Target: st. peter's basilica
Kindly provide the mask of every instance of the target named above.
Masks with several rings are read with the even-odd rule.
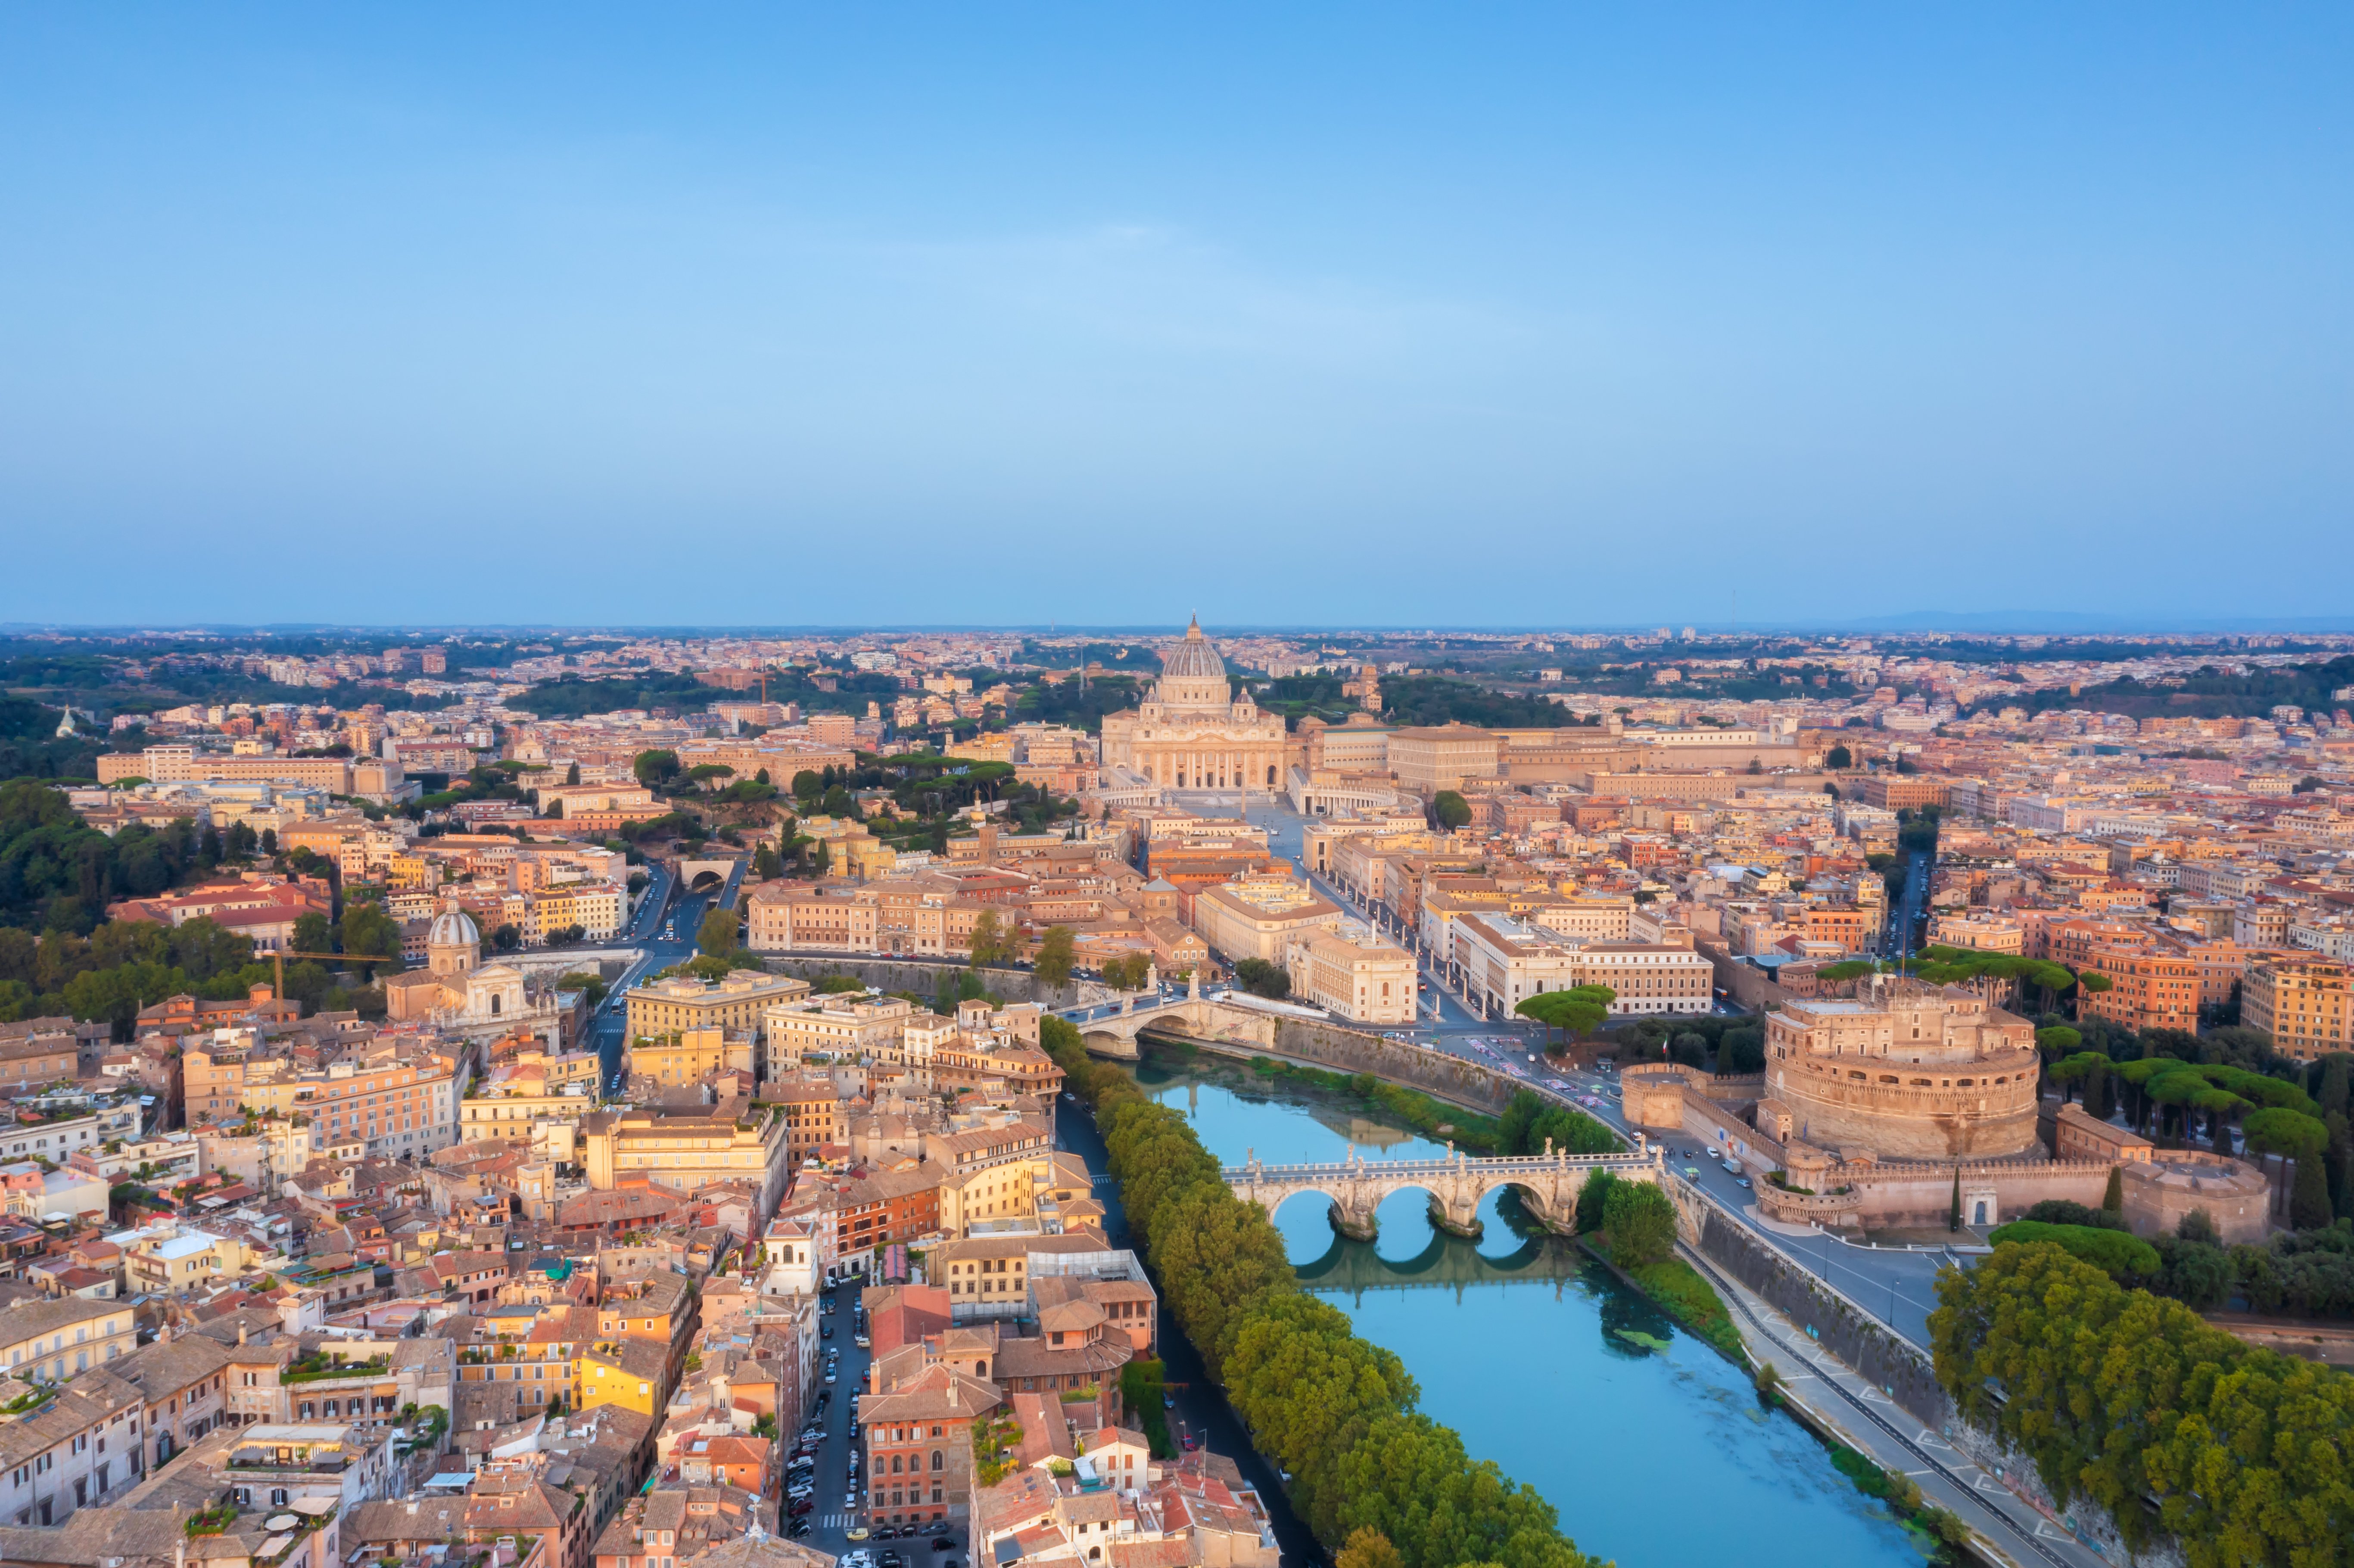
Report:
[[[1108,768],[1125,768],[1165,789],[1186,790],[1245,789],[1272,791],[1280,789],[1291,748],[1281,715],[1261,712],[1246,691],[1232,692],[1223,659],[1203,633],[1195,619],[1182,641],[1162,654],[1162,673],[1140,708],[1108,714],[1101,722],[1102,762]]]

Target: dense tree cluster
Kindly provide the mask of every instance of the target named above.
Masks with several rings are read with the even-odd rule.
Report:
[[[2317,1568],[2354,1562],[2354,1379],[2331,1368],[2252,1347],[2209,1325],[2186,1305],[2118,1285],[2105,1271],[2049,1243],[2009,1243],[1972,1269],[1946,1271],[1930,1327],[1937,1376],[1967,1418],[1998,1431],[2030,1454],[2055,1499],[2087,1497],[2108,1511],[2137,1550],[2160,1531],[2176,1540],[2191,1568],[2279,1563]]]
[[[1308,1525],[1328,1547],[1370,1547],[1369,1531],[1384,1539],[1384,1568],[1446,1568],[1489,1562],[1514,1568],[1581,1568],[1591,1562],[1559,1531],[1556,1513],[1534,1490],[1511,1481],[1493,1462],[1471,1460],[1458,1435],[1417,1410],[1418,1389],[1395,1355],[1357,1337],[1344,1313],[1299,1289],[1280,1237],[1265,1214],[1227,1190],[1214,1160],[1181,1114],[1149,1101],[1121,1072],[1086,1058],[1076,1028],[1051,1016],[1042,1022],[1042,1040],[1075,1090],[1095,1106],[1132,1231],[1159,1279],[1164,1301],[1250,1428],[1258,1449],[1290,1473],[1289,1494]]]
[[[1617,1026],[1606,1035],[1621,1060],[1628,1062],[1671,1061],[1723,1075],[1762,1074],[1765,1065],[1763,1023],[1756,1018],[1701,1016],[1646,1017]]]
[[[205,918],[174,927],[153,923],[110,923],[88,938],[53,931],[38,943],[23,930],[0,929],[0,1021],[65,1015],[89,1021],[106,1020],[127,1028],[141,1008],[184,991],[227,999],[241,995],[249,975],[266,980],[269,969],[252,963],[251,941]]]
[[[84,824],[61,791],[37,779],[17,779],[0,785],[0,924],[86,934],[102,919],[107,902],[128,896],[150,896],[168,889],[192,872],[211,869],[228,852],[217,832],[199,833],[189,820],[178,819],[166,828],[127,827],[112,838]]]
[[[1257,996],[1278,1001],[1288,999],[1290,993],[1290,984],[1288,972],[1282,965],[1253,957],[1237,960],[1235,972],[1235,981],[1246,991]]]
[[[2138,1283],[2158,1273],[2160,1261],[2156,1248],[2119,1229],[2094,1224],[2054,1224],[2029,1218],[1999,1226],[1988,1236],[1997,1245],[2007,1242],[2052,1244],[2105,1272],[2113,1277],[2129,1283]]]
[[[1622,1147],[1617,1136],[1599,1121],[1574,1108],[1552,1104],[1528,1089],[1518,1090],[1499,1119],[1498,1155],[1543,1153],[1549,1145],[1555,1151],[1575,1155],[1615,1153]]]

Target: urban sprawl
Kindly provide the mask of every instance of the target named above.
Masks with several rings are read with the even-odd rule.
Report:
[[[1172,1041],[1267,1071],[1380,1075],[1440,1097],[1455,1158],[1622,1159],[1619,1179],[1670,1192],[1688,1251],[1713,1211],[1759,1234],[1949,1239],[1957,1259],[2036,1239],[2275,1348],[2296,1318],[2327,1359],[2354,1361],[2354,1214],[2348,1077],[2354,1027],[2354,639],[1419,633],[1159,631],[757,634],[50,632],[7,641],[0,811],[1,1552],[24,1563],[238,1561],[255,1568],[749,1568],[758,1563],[1275,1568],[1278,1508],[1255,1455],[1214,1452],[1195,1428],[1214,1388],[1164,1391],[1165,1265],[1129,1243],[1114,1184],[1073,1143],[1096,1075]],[[1596,1217],[1567,1198],[1546,1226],[1590,1231]]]

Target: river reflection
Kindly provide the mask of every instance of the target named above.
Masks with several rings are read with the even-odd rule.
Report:
[[[1746,1568],[1820,1568],[1824,1564],[1918,1564],[1927,1553],[1916,1539],[1833,1471],[1823,1447],[1790,1418],[1761,1410],[1744,1372],[1689,1335],[1576,1248],[1534,1226],[1508,1192],[1482,1203],[1483,1233],[1475,1243],[1436,1231],[1421,1194],[1404,1191],[1383,1202],[1375,1243],[1347,1242],[1331,1230],[1324,1202],[1307,1195],[1284,1203],[1275,1221],[1303,1282],[1347,1310],[1362,1334],[1398,1353],[1421,1385],[1423,1408],[1461,1432],[1469,1449],[1543,1492],[1583,1550],[1626,1565],[1723,1563]],[[1149,1094],[1187,1113],[1210,1150],[1231,1164],[1252,1153],[1270,1164],[1337,1159],[1352,1142],[1368,1160],[1429,1157],[1444,1147],[1220,1064],[1197,1066],[1154,1056],[1136,1071]]]

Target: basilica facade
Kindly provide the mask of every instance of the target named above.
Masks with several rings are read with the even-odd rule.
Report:
[[[1188,628],[1183,640],[1162,654],[1162,673],[1140,708],[1106,715],[1102,722],[1102,761],[1106,768],[1124,768],[1164,788],[1183,790],[1277,790],[1282,788],[1293,748],[1280,715],[1263,713],[1246,693],[1232,694],[1223,659],[1204,635],[1196,619]]]
[[[535,990],[519,969],[504,963],[482,963],[480,931],[472,919],[453,900],[437,916],[429,932],[427,969],[383,978],[388,1021],[423,1024],[452,1038],[485,1042],[525,1032],[541,1037],[551,1051],[561,1050],[563,1008],[552,988],[543,984]]]

